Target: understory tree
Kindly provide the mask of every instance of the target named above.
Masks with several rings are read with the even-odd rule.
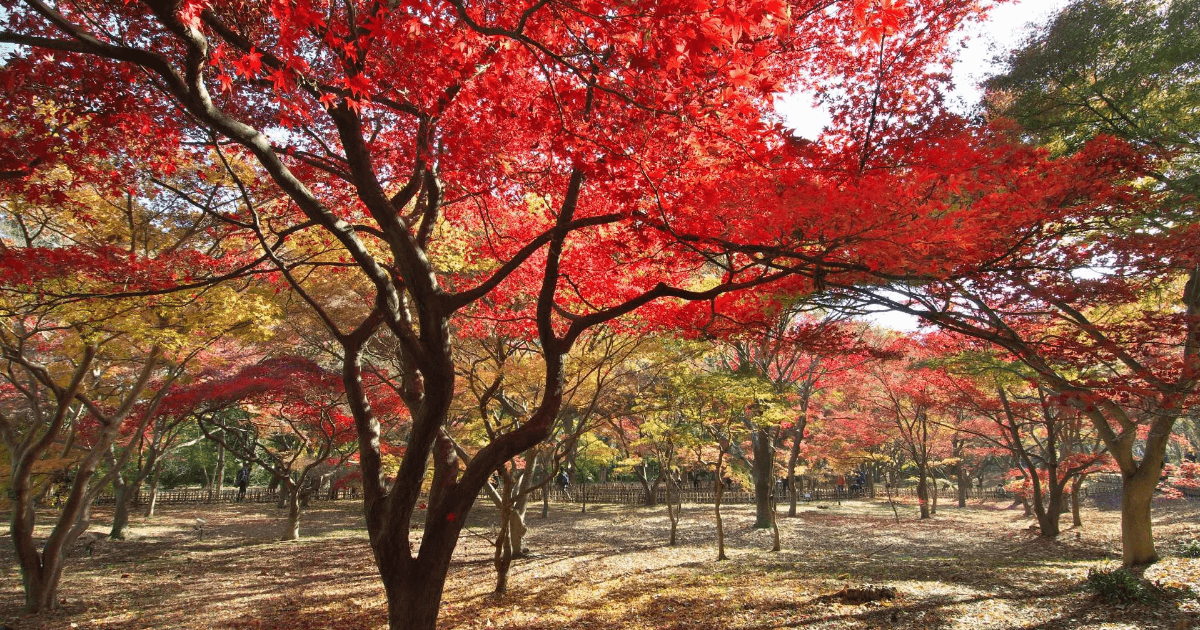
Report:
[[[256,464],[269,472],[279,485],[289,511],[282,540],[299,540],[301,507],[317,489],[311,488],[315,471],[326,465],[340,466],[356,451],[352,419],[344,413],[345,398],[338,375],[322,368],[311,361],[296,357],[279,357],[260,361],[224,378],[207,379],[179,393],[167,403],[175,414],[195,420],[206,438],[218,444],[247,465]]]
[[[197,286],[191,293],[161,293],[191,268],[236,276],[245,250],[207,230],[214,224],[204,215],[175,216],[177,208],[152,171],[127,172],[120,167],[141,149],[135,146],[100,157],[60,146],[53,167],[4,182],[0,189],[0,388],[0,430],[9,471],[7,493],[12,502],[10,530],[29,611],[42,611],[56,606],[55,595],[71,546],[91,525],[91,505],[135,462],[164,397],[177,382],[223,354],[222,338],[256,339],[273,320],[270,303],[248,285]],[[69,118],[74,133],[112,139],[103,117],[68,117],[52,103],[16,100],[6,111],[34,128],[59,128]],[[50,534],[39,542],[37,535],[40,502],[53,498]],[[123,494],[112,532],[118,537],[124,534],[129,495]]]
[[[997,361],[991,356],[965,355],[955,358],[949,368],[953,373],[950,380],[954,391],[950,404],[978,420],[960,425],[963,431],[991,445],[1015,461],[1028,485],[1029,503],[1037,519],[1040,535],[1050,539],[1060,534],[1060,516],[1066,509],[1068,500],[1074,498],[1074,518],[1079,519],[1077,502],[1080,488],[1086,476],[1103,469],[1110,460],[1087,420],[1077,409],[1063,403],[1018,365]]]

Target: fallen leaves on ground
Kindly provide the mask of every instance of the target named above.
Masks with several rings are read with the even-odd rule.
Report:
[[[448,582],[439,627],[446,630],[521,629],[732,630],[902,628],[1088,629],[1153,628],[1172,630],[1200,627],[1200,613],[1194,599],[1114,608],[1095,601],[1081,584],[1089,568],[1116,565],[1119,558],[1119,513],[1085,510],[1084,524],[1052,541],[1038,538],[1025,517],[997,502],[941,509],[935,518],[922,522],[909,515],[897,525],[886,502],[850,501],[803,508],[796,518],[779,518],[784,551],[770,553],[770,531],[753,529],[751,506],[725,507],[728,562],[717,562],[711,506],[685,506],[677,547],[666,547],[668,524],[664,508],[593,505],[582,515],[577,506],[557,505],[546,520],[531,512],[527,542],[534,555],[513,563],[507,595],[497,600],[491,594],[495,579],[487,540],[494,535],[494,510],[480,506],[470,515]],[[0,596],[0,621],[17,630],[95,629],[381,629],[386,627],[386,602],[369,550],[358,503],[347,501],[321,504],[305,513],[301,542],[275,542],[284,514],[267,505],[171,506],[151,521],[135,522],[132,540],[98,544],[92,558],[80,553],[70,561],[59,595],[66,603],[54,614],[29,617],[20,614],[20,581],[8,538],[0,539],[0,561],[6,566]],[[1168,556],[1180,541],[1200,537],[1200,503],[1156,505],[1156,536],[1165,559],[1145,570],[1146,579],[1200,591],[1200,560]],[[895,598],[861,602],[835,594],[870,587],[894,589]],[[210,522],[201,541],[191,527],[198,515]]]

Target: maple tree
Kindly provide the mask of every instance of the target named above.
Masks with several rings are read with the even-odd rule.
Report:
[[[771,505],[776,477],[775,452],[789,442],[786,475],[789,498],[789,516],[796,516],[798,493],[795,474],[807,425],[810,405],[832,375],[860,364],[853,356],[861,353],[861,326],[847,321],[844,314],[834,311],[819,315],[810,313],[811,307],[802,301],[779,310],[762,325],[743,326],[725,343],[729,351],[725,358],[726,368],[735,373],[758,378],[764,382],[782,417],[774,424],[760,422],[751,436],[752,456],[747,458],[754,480],[756,504],[756,527],[771,526]]]
[[[871,372],[876,387],[870,403],[892,426],[915,466],[917,474],[917,494],[921,519],[929,519],[936,509],[936,481],[932,479],[933,467],[948,455],[946,447],[952,431],[945,417],[948,413],[946,395],[950,387],[944,371],[929,361],[936,355],[936,341],[928,338],[900,338],[895,341],[893,352],[900,356],[875,363]]]
[[[359,439],[367,527],[387,594],[392,628],[433,628],[449,561],[468,511],[493,470],[549,436],[562,403],[564,358],[585,330],[636,311],[664,325],[703,329],[732,304],[721,296],[776,281],[799,293],[825,286],[829,276],[880,271],[935,273],[1006,250],[989,238],[1032,220],[1030,214],[990,211],[944,216],[945,202],[968,188],[994,186],[993,171],[1014,172],[1012,155],[979,148],[973,133],[952,117],[934,117],[955,28],[982,9],[976,0],[917,2],[747,0],[743,2],[465,2],[214,2],[74,3],[70,7],[5,0],[8,20],[0,41],[17,46],[0,79],[15,104],[52,98],[65,118],[101,115],[108,121],[105,146],[76,129],[22,123],[3,132],[16,141],[4,169],[45,168],[101,147],[134,143],[153,127],[155,146],[195,148],[196,159],[226,165],[222,187],[198,181],[186,198],[214,194],[230,203],[212,216],[258,241],[281,282],[310,306],[338,344],[343,383]],[[537,341],[545,383],[527,422],[491,440],[464,466],[445,431],[455,392],[454,335],[471,321],[502,323]],[[379,425],[362,379],[376,337],[398,354],[400,394],[411,414],[402,457],[394,475],[383,468]],[[773,93],[798,86],[828,93],[835,122],[821,145],[799,143],[769,121]],[[311,292],[311,271],[319,266],[349,276],[367,292]],[[433,479],[421,545],[413,546],[411,523],[430,465]],[[66,184],[44,187],[51,196]]]
[[[247,464],[255,463],[267,470],[280,484],[287,501],[288,517],[282,539],[299,540],[301,507],[310,491],[311,474],[319,467],[331,461],[342,463],[353,454],[356,446],[352,421],[342,410],[345,402],[339,377],[308,360],[296,357],[278,357],[261,361],[224,378],[207,379],[179,392],[166,402],[167,409],[173,414],[196,419],[204,435]]]
[[[1028,504],[1036,516],[1041,536],[1052,538],[1060,533],[1059,519],[1069,498],[1077,497],[1084,478],[1089,474],[1102,470],[1109,461],[1082,414],[1070,407],[1059,404],[1051,393],[1016,367],[982,357],[975,361],[968,360],[952,364],[953,405],[967,410],[985,421],[984,427],[975,422],[963,429],[999,447],[1012,456],[1028,485]],[[1077,501],[1072,512],[1078,518]]]
[[[573,469],[578,440],[584,434],[594,430],[610,412],[616,390],[628,381],[632,369],[630,362],[644,342],[638,336],[622,335],[601,327],[588,332],[576,347],[564,366],[563,399],[557,426],[549,438],[504,463],[483,490],[497,507],[501,517],[493,562],[498,576],[494,596],[506,593],[508,572],[514,559],[528,556],[524,538],[528,530],[526,515],[533,492],[542,490],[543,516],[548,515],[549,485],[559,472]],[[458,454],[467,463],[494,439],[526,421],[544,386],[537,366],[538,353],[531,341],[491,336],[481,339],[463,338],[456,349],[465,387],[471,394],[459,396],[450,430]]]

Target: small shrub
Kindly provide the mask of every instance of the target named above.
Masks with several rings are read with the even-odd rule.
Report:
[[[1200,540],[1193,539],[1180,544],[1178,555],[1181,557],[1192,558],[1200,558]]]
[[[1138,576],[1124,568],[1114,569],[1094,569],[1089,570],[1087,578],[1087,586],[1097,598],[1112,604],[1144,603],[1154,598],[1153,589]]]

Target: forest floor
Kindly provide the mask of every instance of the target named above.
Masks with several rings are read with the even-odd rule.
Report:
[[[438,628],[460,630],[479,628],[645,630],[802,628],[815,630],[860,628],[935,629],[1200,629],[1200,601],[1187,596],[1119,606],[1095,599],[1084,585],[1088,570],[1119,565],[1119,514],[1085,508],[1082,528],[1070,529],[1070,515],[1064,515],[1064,533],[1055,541],[1038,538],[1021,510],[1000,502],[973,502],[964,509],[943,504],[934,519],[917,521],[915,505],[900,505],[900,523],[885,500],[802,505],[796,518],[779,518],[783,551],[771,553],[771,530],[754,530],[752,506],[725,507],[728,561],[717,562],[712,506],[684,505],[677,547],[666,547],[669,524],[663,507],[587,506],[553,504],[544,520],[537,505],[529,511],[527,544],[533,555],[512,565],[508,594],[498,601],[490,596],[495,580],[489,539],[494,535],[495,510],[485,505],[474,510],[455,557]],[[166,507],[153,519],[134,520],[131,540],[97,542],[90,557],[80,546],[68,564],[59,592],[62,608],[51,615],[23,616],[20,578],[9,537],[0,537],[0,630],[98,629],[383,629],[386,625],[386,602],[370,553],[357,501],[323,502],[305,512],[300,542],[276,542],[284,523],[284,512],[266,504]],[[1155,504],[1155,534],[1162,561],[1145,570],[1147,579],[1200,589],[1200,561],[1173,555],[1184,541],[1200,538],[1200,502]],[[834,597],[844,588],[869,585],[894,588],[895,599],[859,604]],[[92,531],[103,533],[107,513],[98,511]],[[196,518],[208,521],[201,541],[195,528]]]

